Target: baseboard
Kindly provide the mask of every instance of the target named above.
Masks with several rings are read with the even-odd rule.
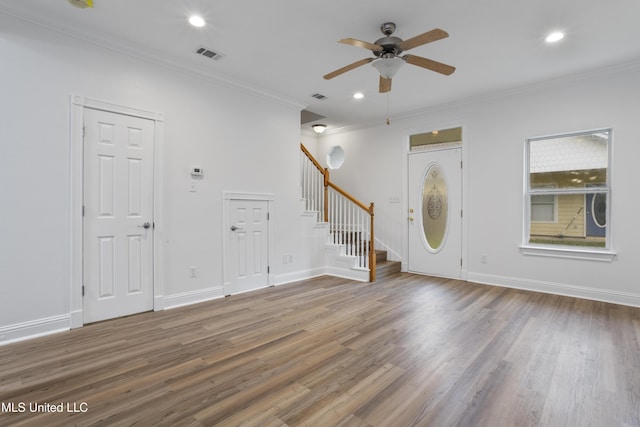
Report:
[[[303,270],[281,274],[270,274],[270,285],[276,286],[308,279],[324,275],[326,274],[326,269],[323,267],[316,268]]]
[[[63,315],[53,316],[21,323],[0,327],[0,345],[4,345],[10,343],[29,339],[69,330],[71,321],[69,313]]]
[[[331,266],[327,266],[325,269],[325,274],[328,275],[348,279],[364,282],[369,282],[369,270],[352,269],[342,268]]]
[[[83,326],[84,326],[83,317],[83,310],[75,310],[77,311],[72,311],[70,314],[70,328],[73,329],[79,328]]]
[[[321,267],[278,275],[270,275],[271,280],[270,281],[271,285],[277,286],[285,284],[309,279],[321,276],[332,276],[359,281],[368,282],[369,280],[369,271],[349,268],[343,268],[332,266],[327,266],[325,267]]]
[[[163,305],[164,309],[169,309],[202,302],[224,297],[224,292],[222,286],[214,287],[201,290],[191,291],[181,293],[167,296],[164,297]]]
[[[579,298],[636,307],[640,307],[640,295],[636,294],[599,289],[589,288],[559,283],[538,281],[495,275],[490,275],[468,272],[468,281],[477,283],[532,291]]]

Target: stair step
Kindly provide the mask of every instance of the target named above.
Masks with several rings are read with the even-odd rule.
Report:
[[[378,280],[392,276],[401,273],[401,261],[390,261],[386,260],[376,264],[376,280]]]
[[[383,250],[377,250],[376,248],[375,252],[376,256],[376,263],[382,262],[387,260],[387,251]]]

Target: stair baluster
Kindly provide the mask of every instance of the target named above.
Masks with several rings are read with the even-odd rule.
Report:
[[[357,261],[357,267],[362,269],[369,270],[369,281],[373,283],[376,279],[376,260],[374,244],[374,203],[367,206],[330,181],[329,170],[322,167],[306,148],[301,143],[301,168],[302,176],[301,180],[302,196],[306,201],[306,211],[318,211],[318,222],[328,222],[330,233],[330,242],[345,246],[345,254],[354,256]]]

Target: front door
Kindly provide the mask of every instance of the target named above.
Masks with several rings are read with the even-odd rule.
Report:
[[[415,152],[409,154],[409,210],[408,233],[409,250],[408,257],[408,271],[416,273],[460,279],[462,271],[462,222],[461,217],[462,189],[461,148]]]
[[[85,108],[84,113],[84,135],[83,244],[84,323],[88,323],[127,315],[153,309],[153,177],[154,121],[121,114]]]
[[[229,215],[228,246],[227,260],[229,267],[229,279],[225,284],[224,294],[228,295],[265,287],[269,285],[268,246],[268,212],[269,202],[265,200],[231,200],[229,204]]]
[[[588,193],[586,196],[586,235],[589,237],[606,237],[606,193]]]

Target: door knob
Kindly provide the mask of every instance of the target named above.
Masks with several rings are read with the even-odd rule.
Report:
[[[411,221],[414,221],[414,218],[413,217],[409,217],[410,222]]]
[[[231,231],[235,231],[243,229],[240,227],[238,227],[234,225],[232,226],[231,227]]]
[[[151,226],[152,225],[148,222],[145,222],[144,224],[136,226],[139,228],[149,229]]]

